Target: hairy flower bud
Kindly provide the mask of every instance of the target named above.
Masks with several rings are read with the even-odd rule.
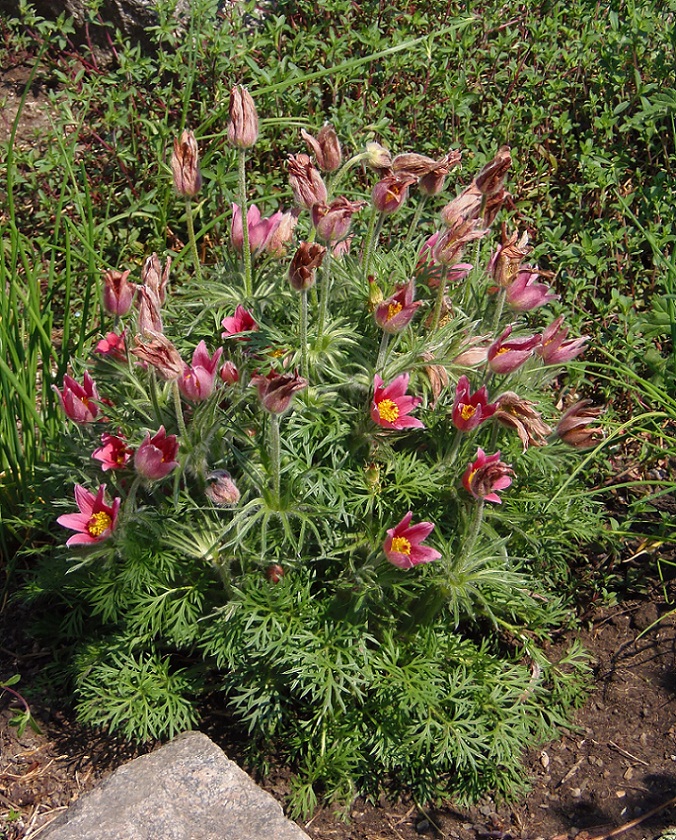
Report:
[[[408,195],[409,187],[417,181],[416,176],[405,172],[398,175],[388,175],[383,178],[373,187],[372,194],[372,200],[375,207],[379,212],[388,215],[393,213],[401,207]]]
[[[389,151],[378,143],[374,141],[366,143],[365,150],[365,161],[367,165],[378,173],[385,174],[391,170],[392,164],[392,159]]]
[[[346,197],[342,196],[333,201],[328,205],[324,203],[315,204],[312,208],[312,219],[318,238],[326,242],[335,242],[345,238],[349,231],[352,220],[352,216],[367,204],[363,201],[350,202]]]
[[[294,290],[299,291],[311,288],[315,282],[317,268],[322,264],[327,248],[317,243],[301,242],[291,262],[289,270],[289,282]]]
[[[233,481],[229,472],[225,470],[214,470],[207,474],[206,479],[205,494],[215,505],[223,507],[231,507],[237,504],[240,498],[240,492]]]
[[[268,375],[254,374],[251,379],[251,384],[256,385],[263,407],[268,411],[275,414],[284,413],[290,407],[292,399],[295,393],[306,388],[308,384],[307,380],[299,376],[297,370],[292,374],[277,374],[272,371]]]
[[[127,315],[131,308],[136,290],[135,286],[127,281],[130,274],[130,269],[122,272],[113,269],[104,272],[103,278],[104,282],[103,297],[104,306],[107,312],[118,317]]]
[[[296,204],[309,210],[317,203],[326,203],[328,192],[320,173],[312,164],[309,156],[303,153],[288,156],[288,168],[289,180]]]
[[[242,85],[235,85],[231,91],[229,106],[229,114],[230,120],[227,127],[228,141],[234,148],[245,149],[251,147],[256,143],[258,136],[258,116],[253,99],[247,90]]]
[[[144,362],[155,368],[163,379],[170,380],[176,380],[182,375],[185,365],[175,347],[162,333],[158,333],[148,330],[145,334],[150,337],[149,341],[144,342],[140,335],[135,337],[136,347],[132,349],[131,353]]]
[[[314,154],[320,170],[324,172],[331,172],[336,170],[340,167],[342,160],[341,148],[334,127],[326,123],[320,130],[316,138],[311,135],[302,128],[301,135],[310,149]]]
[[[179,195],[192,199],[200,191],[202,184],[202,178],[199,166],[199,158],[197,142],[192,131],[183,130],[180,140],[175,137],[171,161],[171,165],[175,188]]]
[[[143,284],[147,290],[154,294],[159,306],[163,305],[166,299],[166,291],[168,284],[171,265],[171,257],[167,257],[166,263],[163,270],[158,254],[154,253],[147,258],[142,269],[141,278]]]

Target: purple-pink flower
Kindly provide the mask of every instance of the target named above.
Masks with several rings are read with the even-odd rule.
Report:
[[[121,501],[119,497],[114,498],[111,505],[106,504],[104,498],[106,485],[102,484],[96,494],[79,485],[75,485],[74,494],[80,513],[66,514],[58,517],[57,522],[64,527],[78,532],[67,540],[66,546],[96,543],[107,538],[114,530]]]
[[[89,373],[85,370],[83,384],[80,384],[69,375],[64,376],[62,392],[54,386],[51,387],[58,395],[67,417],[77,423],[82,424],[94,421],[99,416],[99,408],[97,404],[100,400],[96,385]]]
[[[430,547],[421,544],[429,535],[436,525],[426,521],[411,525],[412,513],[410,510],[395,527],[387,530],[387,537],[383,545],[383,550],[389,562],[402,569],[410,569],[419,564],[431,562],[440,558],[441,553]]]
[[[130,269],[123,272],[113,269],[104,272],[103,278],[104,282],[103,297],[103,301],[104,307],[108,313],[117,316],[125,316],[131,308],[137,287],[133,284],[129,283],[128,278],[130,274]]]
[[[538,282],[539,272],[535,269],[525,265],[518,273],[515,280],[506,288],[506,302],[511,308],[517,311],[530,311],[540,306],[559,299],[559,295],[553,293],[548,285]]]
[[[410,412],[414,410],[421,402],[420,398],[406,395],[409,379],[409,373],[404,373],[397,377],[389,384],[385,386],[380,376],[376,374],[374,378],[374,396],[371,405],[370,416],[375,423],[384,428],[389,429],[424,428],[424,424],[416,418],[410,416]]]
[[[244,335],[240,336],[241,333],[258,331],[259,327],[252,314],[240,304],[236,308],[234,315],[230,316],[224,318],[221,323],[225,330],[222,334],[222,338],[238,337],[239,341],[248,341],[249,337]]]
[[[483,450],[479,447],[474,461],[469,464],[462,478],[463,487],[476,498],[500,504],[501,502],[498,492],[507,488],[511,485],[514,472],[509,465],[500,460],[500,451],[488,457]]]
[[[412,279],[410,282],[397,288],[394,294],[376,306],[374,316],[377,324],[384,332],[392,334],[401,332],[410,323],[422,301],[414,302],[415,288],[415,283]]]
[[[472,394],[468,376],[463,375],[458,380],[452,414],[452,422],[459,431],[466,432],[473,430],[494,414],[498,405],[489,403],[487,389],[485,385]]]
[[[126,333],[126,329],[120,334],[113,332],[107,333],[105,337],[98,342],[94,350],[95,353],[99,354],[118,361],[126,361],[126,347],[125,343]]]
[[[564,364],[577,357],[584,349],[585,344],[589,340],[589,336],[583,336],[576,339],[567,339],[569,328],[563,326],[564,317],[562,314],[550,324],[543,332],[540,345],[536,348],[536,352],[540,355],[545,365]]]
[[[247,223],[249,238],[249,247],[252,254],[256,254],[263,251],[280,224],[284,215],[279,210],[270,217],[262,217],[260,212],[256,205],[252,203],[247,210]],[[238,253],[242,253],[244,247],[243,230],[241,209],[238,204],[232,203],[233,211],[231,229],[231,241],[233,246]]]
[[[152,437],[149,432],[136,451],[134,458],[134,465],[137,472],[141,477],[151,481],[158,480],[165,477],[179,465],[177,460],[178,442],[176,435],[167,435],[163,425]]]
[[[219,347],[211,357],[203,339],[194,350],[191,365],[186,365],[181,376],[177,379],[179,390],[189,401],[198,402],[206,399],[213,393],[217,369],[223,349]]]
[[[488,365],[494,373],[507,374],[514,372],[530,358],[541,341],[540,336],[536,335],[508,340],[513,328],[512,325],[508,325],[501,334],[490,346],[488,350]]]
[[[127,445],[127,441],[121,437],[106,432],[102,434],[101,439],[102,446],[95,450],[91,457],[101,462],[101,467],[103,471],[122,469],[126,465],[133,455],[133,450]]]

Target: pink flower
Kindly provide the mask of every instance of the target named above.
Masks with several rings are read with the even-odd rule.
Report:
[[[79,485],[75,485],[74,492],[76,501],[80,512],[75,514],[66,514],[58,517],[57,522],[64,527],[79,532],[67,540],[66,546],[95,543],[106,539],[114,530],[121,501],[119,497],[113,498],[112,505],[108,505],[104,502],[105,484],[99,487],[96,495]]]
[[[584,350],[584,346],[589,339],[588,335],[579,338],[566,340],[568,333],[568,327],[563,327],[564,316],[563,315],[554,320],[543,332],[540,345],[535,349],[546,365],[563,364],[568,362],[575,358]]]
[[[403,373],[386,386],[383,386],[383,381],[377,373],[374,378],[374,396],[371,406],[370,416],[373,421],[381,427],[389,429],[424,428],[424,424],[419,420],[408,415],[422,402],[420,398],[406,395],[409,379],[409,373]]]
[[[367,204],[363,201],[350,202],[345,196],[340,196],[329,204],[323,203],[316,203],[311,207],[312,221],[318,238],[325,242],[332,243],[343,239],[348,235],[352,221],[352,216]]]
[[[186,365],[181,376],[177,380],[180,391],[186,398],[194,402],[205,400],[213,393],[217,368],[223,351],[222,348],[218,348],[214,354],[210,356],[204,341],[200,341],[193,354],[191,366]]]
[[[383,545],[383,550],[389,562],[402,569],[409,569],[422,563],[428,563],[440,558],[441,554],[437,550],[421,544],[429,535],[435,527],[433,523],[425,521],[411,526],[412,513],[410,510],[395,527],[387,530],[387,537]]]
[[[107,433],[103,433],[101,437],[102,446],[92,453],[92,459],[100,460],[102,471],[122,469],[132,457],[133,450],[127,446],[127,442],[121,437]]]
[[[462,478],[462,482],[465,489],[478,499],[484,499],[498,504],[502,503],[497,491],[503,490],[511,485],[514,472],[511,467],[500,460],[500,451],[488,457],[482,449],[478,448],[476,458],[467,468]]]
[[[591,423],[597,421],[603,410],[603,406],[593,407],[591,399],[583,399],[570,406],[561,417],[556,427],[556,434],[564,443],[575,448],[589,448],[597,445],[603,438],[603,431],[601,427],[590,428]]]
[[[82,386],[68,375],[64,376],[62,392],[54,386],[51,387],[59,397],[63,408],[68,418],[79,424],[95,421],[100,411],[96,403],[100,398],[95,384],[89,373],[85,371]]]
[[[372,200],[375,207],[379,212],[388,215],[394,213],[402,206],[408,195],[409,187],[417,181],[417,177],[406,172],[398,174],[387,175],[374,185],[372,192]]]
[[[513,309],[517,311],[530,311],[540,306],[559,299],[559,295],[553,293],[548,285],[537,282],[540,273],[535,269],[525,266],[518,273],[516,278],[506,289],[506,302]]]
[[[237,368],[233,362],[227,359],[223,364],[220,370],[219,375],[223,382],[228,385],[235,385],[239,380],[239,373]]]
[[[413,279],[408,284],[398,287],[393,295],[379,304],[375,309],[374,316],[377,324],[384,332],[392,334],[401,332],[411,321],[422,302],[414,302],[415,286]]]
[[[437,288],[444,270],[434,257],[434,249],[441,233],[437,231],[428,238],[421,248],[415,270],[416,276],[423,276],[430,288]],[[473,268],[473,263],[459,262],[445,268],[447,279],[450,283],[462,281]]]
[[[223,340],[234,336],[238,336],[242,333],[258,331],[259,327],[252,314],[240,304],[236,308],[234,315],[224,318],[221,323],[225,330],[222,334]],[[246,336],[242,336],[237,340],[246,341],[250,339]]]
[[[105,338],[100,340],[93,351],[96,353],[118,361],[126,361],[126,346],[125,344],[126,330],[119,335],[114,332],[110,332],[106,334]]]
[[[266,246],[281,222],[284,214],[279,211],[264,219],[256,205],[252,203],[247,210],[247,224],[249,236],[249,246],[252,254],[256,254],[265,249]],[[233,212],[231,228],[231,241],[233,246],[238,253],[242,253],[244,245],[241,209],[238,204],[232,203]]]
[[[122,272],[113,269],[104,272],[103,278],[104,282],[103,297],[103,301],[104,307],[108,313],[117,316],[123,316],[127,314],[131,308],[134,296],[137,287],[127,281],[130,274],[130,269]]]
[[[153,437],[148,432],[145,438],[136,451],[134,458],[134,465],[137,473],[147,480],[155,481],[163,478],[179,465],[176,459],[178,448],[178,442],[175,435],[167,435],[162,425]]]
[[[499,374],[509,374],[516,370],[530,358],[542,339],[537,335],[507,340],[511,334],[513,327],[509,324],[499,337],[491,345],[488,350],[488,364],[492,371]]]
[[[489,404],[486,385],[472,394],[468,377],[464,375],[458,379],[454,404],[452,411],[452,422],[459,431],[466,432],[473,430],[494,414],[497,408],[497,404]]]

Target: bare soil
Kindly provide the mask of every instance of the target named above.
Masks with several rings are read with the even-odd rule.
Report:
[[[346,822],[330,809],[322,809],[307,822],[299,824],[313,840],[411,840],[422,836],[460,840],[568,840],[620,836],[626,840],[656,840],[676,824],[676,622],[657,592],[654,600],[635,601],[611,608],[595,608],[579,637],[591,655],[594,667],[594,691],[577,715],[573,726],[560,739],[528,754],[524,766],[532,786],[530,794],[519,803],[500,803],[487,799],[467,810],[447,806],[425,811],[406,801],[369,803],[357,799]],[[0,700],[0,839],[5,840],[32,840],[62,810],[124,762],[143,752],[103,733],[81,728],[71,711],[36,704],[33,710],[42,734],[28,729],[19,737],[16,727],[8,725],[12,700],[6,693]],[[0,648],[0,677],[22,672],[21,691],[30,698],[30,681],[43,664],[44,652],[36,651],[21,654]],[[236,761],[238,745],[223,739],[222,719],[207,716],[201,727]],[[287,775],[281,769],[261,784],[283,803],[288,792]]]

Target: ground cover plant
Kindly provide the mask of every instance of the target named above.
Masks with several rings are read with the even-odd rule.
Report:
[[[577,485],[566,482],[574,453],[565,444],[594,444],[599,438],[596,409],[563,396],[552,385],[585,343],[554,292],[567,292],[547,273],[561,256],[576,263],[573,323],[611,310],[614,267],[580,256],[590,217],[570,198],[538,186],[536,202],[522,184],[551,177],[519,135],[514,148],[512,101],[468,93],[487,84],[481,66],[449,113],[448,73],[433,74],[430,51],[447,66],[463,50],[508,51],[539,24],[527,15],[511,30],[449,14],[435,40],[426,17],[404,13],[369,30],[362,43],[318,36],[302,3],[236,33],[203,34],[214,4],[203,4],[180,38],[168,15],[158,28],[156,57],[119,46],[112,71],[92,64],[62,78],[81,87],[68,104],[68,133],[39,158],[44,180],[30,180],[30,156],[12,160],[8,283],[19,275],[36,300],[24,310],[31,326],[6,337],[8,346],[41,348],[43,359],[28,366],[18,404],[27,411],[37,390],[44,407],[13,430],[35,427],[43,447],[11,485],[30,492],[34,464],[45,451],[53,463],[38,479],[44,505],[30,507],[45,530],[71,529],[70,550],[45,549],[29,591],[38,611],[50,610],[43,631],[77,646],[77,656],[53,669],[73,681],[81,719],[141,738],[169,735],[196,720],[199,697],[215,693],[252,735],[252,757],[286,759],[297,771],[293,808],[311,810],[318,796],[343,800],[390,782],[422,801],[451,793],[467,800],[488,789],[512,794],[520,784],[519,755],[524,744],[550,735],[579,697],[583,660],[575,649],[562,663],[549,663],[541,647],[549,631],[573,619],[554,591],[568,573],[569,554],[588,538],[602,539],[602,508]],[[636,226],[636,260],[625,269],[647,293],[660,282],[645,266]],[[540,91],[535,61],[532,82],[514,105],[523,118]],[[608,184],[613,210],[601,218],[600,249],[610,242],[617,204]],[[603,109],[616,109],[628,85],[620,71]],[[630,139],[668,147],[670,141],[637,127]],[[639,207],[648,193],[649,166],[637,173]],[[529,52],[502,67],[519,80]],[[580,295],[589,288],[593,264],[594,310],[585,310]],[[523,228],[541,233],[544,244],[532,253]],[[63,318],[64,336],[55,353],[53,314]],[[29,236],[16,202],[34,210]],[[583,382],[584,368],[574,363],[568,389]],[[657,65],[667,47],[658,38],[652,59]],[[48,254],[52,285],[40,286]],[[23,311],[14,298],[6,324]],[[45,369],[56,389],[39,387]],[[319,131],[328,116],[338,134]],[[19,360],[4,382],[18,382]]]

